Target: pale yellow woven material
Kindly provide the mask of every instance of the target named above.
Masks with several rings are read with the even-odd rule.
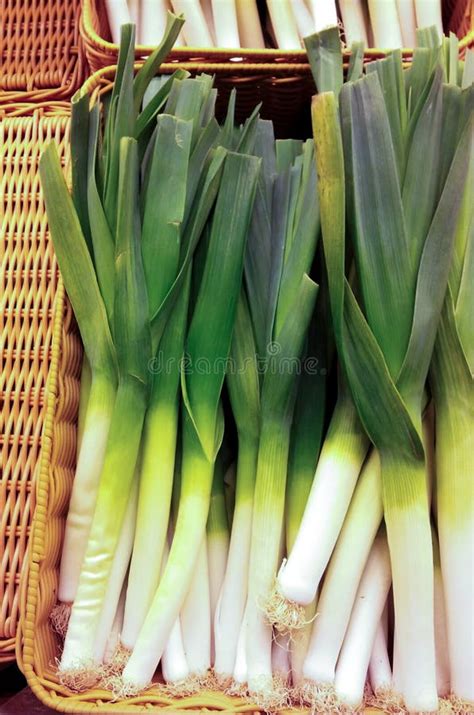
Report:
[[[2,402],[0,440],[0,661],[14,658],[15,637],[19,613],[19,581],[25,558],[35,504],[35,481],[38,471],[44,421],[46,386],[52,355],[52,324],[53,308],[58,286],[56,263],[48,234],[44,208],[39,199],[39,181],[36,168],[42,147],[54,138],[64,159],[68,153],[68,117],[44,118],[41,110],[33,116],[3,119],[0,123],[0,342],[1,347],[0,388]]]
[[[70,98],[71,94],[80,86],[85,76],[86,70],[85,58],[80,48],[81,38],[79,31],[81,0],[2,0],[0,9],[0,103],[31,100],[42,101],[52,98]]]

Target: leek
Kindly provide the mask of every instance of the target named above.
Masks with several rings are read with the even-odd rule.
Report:
[[[383,528],[375,540],[365,567],[358,590],[344,642],[338,662],[335,680],[336,693],[342,703],[354,708],[360,706],[363,700],[364,688],[372,650],[379,621],[380,621],[391,583],[390,560],[386,535]]]
[[[190,585],[180,613],[181,626],[184,650],[190,674],[202,677],[206,675],[211,666],[211,614],[209,574],[206,537],[204,535],[199,551]]]
[[[240,47],[240,43],[236,5],[235,0],[212,0],[212,11],[216,37],[216,43],[217,47],[230,48],[236,48]]]
[[[474,702],[474,690],[471,672],[474,667],[474,638],[472,629],[467,624],[473,620],[474,586],[468,566],[474,559],[474,528],[473,509],[474,497],[471,462],[474,415],[472,316],[472,292],[473,220],[472,198],[474,176],[472,138],[472,105],[464,105],[472,94],[472,86],[461,92],[455,87],[445,87],[446,100],[450,98],[454,111],[446,115],[446,129],[453,133],[452,141],[456,142],[462,130],[464,135],[468,132],[468,145],[462,145],[469,162],[468,180],[462,195],[462,208],[457,225],[453,259],[435,347],[430,377],[433,388],[436,416],[436,485],[437,519],[442,576],[445,599],[448,647],[451,676],[451,690],[456,697]]]
[[[103,617],[102,608],[114,553],[119,537],[129,497],[135,469],[148,396],[148,363],[151,353],[151,342],[147,299],[139,245],[138,188],[138,156],[136,140],[124,138],[120,145],[120,161],[119,196],[116,243],[116,278],[114,312],[114,332],[120,376],[96,504],[76,597],[72,609],[59,670],[67,676],[69,671],[80,671],[97,661],[94,646],[98,628]],[[130,297],[126,302],[123,298],[124,294]],[[114,509],[109,508],[113,499]]]
[[[289,0],[267,0],[267,5],[272,24],[273,29],[276,39],[276,45],[281,49],[297,49],[301,46],[296,22],[292,8]]]
[[[363,467],[338,539],[328,566],[318,602],[317,613],[303,669],[304,676],[317,684],[332,685],[335,677],[336,667],[364,568],[382,519],[383,513],[380,471],[380,461],[377,452],[373,451]]]
[[[279,171],[274,191],[278,200],[273,210],[275,251],[277,270],[271,278],[269,295],[270,299],[266,330],[270,330],[271,342],[265,347],[266,367],[261,386],[261,423],[255,487],[246,615],[247,626],[246,653],[249,691],[266,701],[273,691],[271,660],[272,630],[261,607],[270,598],[277,569],[284,514],[286,481],[291,425],[296,394],[294,360],[301,356],[317,293],[317,286],[308,276],[313,260],[319,232],[319,206],[314,200],[316,181],[311,143],[304,144],[302,153],[298,156],[299,145],[287,141],[277,145],[277,167]],[[297,305],[300,318],[297,324],[292,317]]]
[[[149,683],[162,654],[172,626],[179,612],[190,584],[194,568],[205,531],[215,458],[222,438],[222,413],[218,403],[224,377],[224,364],[229,351],[241,274],[246,234],[252,206],[259,163],[256,158],[230,153],[226,159],[213,219],[204,271],[186,342],[186,349],[191,361],[203,358],[218,366],[215,373],[194,372],[186,378],[182,374],[182,385],[184,401],[183,426],[182,487],[175,532],[167,565],[129,660],[123,673],[126,688],[140,688]],[[221,281],[227,286],[226,294],[216,301]]]
[[[367,319],[361,311],[343,271],[345,197],[343,148],[335,94],[321,94],[313,102],[313,120],[319,176],[322,183],[321,200],[327,201],[326,187],[331,188],[339,210],[330,209],[337,221],[324,214],[323,233],[337,346],[359,413],[370,436],[381,455],[384,505],[393,575],[398,642],[402,672],[402,693],[408,709],[436,709],[437,703],[435,672],[433,612],[433,562],[423,450],[421,440],[421,400],[446,283],[460,202],[459,190],[466,178],[470,139],[466,130],[460,140],[440,197],[437,193],[441,107],[441,73],[428,68],[424,78],[426,89],[419,104],[412,107],[406,151],[406,170],[401,187],[389,123],[381,88],[373,72],[364,79],[345,85],[340,99],[351,121],[352,142],[345,142],[344,150],[351,152],[354,182],[349,195],[355,214],[355,242],[358,273]],[[427,182],[420,184],[420,166],[425,177],[427,156],[432,165]],[[413,556],[408,563],[402,555],[409,547]]]
[[[387,603],[382,617],[378,625],[371,654],[369,666],[369,682],[376,699],[381,699],[391,692],[392,685],[392,672],[388,649],[387,638],[388,623],[387,620]]]
[[[140,12],[138,27],[138,43],[146,46],[155,45],[161,38],[164,34],[166,26],[167,8],[167,4],[166,0],[139,0]]]
[[[239,33],[242,48],[264,48],[265,46],[257,4],[256,0],[235,0],[236,4]]]
[[[207,528],[207,557],[208,557],[211,622],[213,624],[226,571],[229,548],[229,531],[224,490],[225,463],[221,453],[216,462],[213,480]],[[212,665],[215,661],[215,638],[213,625],[211,629],[211,639]]]

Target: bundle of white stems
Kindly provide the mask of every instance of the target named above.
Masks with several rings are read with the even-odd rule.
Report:
[[[441,0],[336,0],[266,0],[269,23],[276,47],[285,50],[301,49],[303,37],[336,24],[342,24],[347,46],[351,46],[355,42],[362,42],[364,46],[385,49],[412,48],[416,45],[416,28],[435,26],[440,37],[443,33]],[[177,45],[204,48],[264,48],[265,44],[256,0],[106,0],[109,23],[113,41],[118,45],[121,24],[131,22],[137,25],[137,43],[146,46],[155,45],[162,36],[165,28],[167,10],[171,9],[178,13],[184,13],[187,19]]]

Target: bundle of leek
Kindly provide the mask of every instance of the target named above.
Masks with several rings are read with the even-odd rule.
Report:
[[[332,69],[333,86],[313,99],[313,119],[323,235],[334,329],[339,356],[359,414],[367,432],[380,453],[384,510],[392,568],[401,694],[409,710],[436,710],[438,702],[436,686],[433,599],[433,562],[429,507],[421,429],[423,393],[446,287],[460,209],[472,153],[472,116],[467,115],[457,135],[442,109],[445,91],[439,47],[417,49],[412,67],[404,77],[398,52],[370,66],[366,77],[342,85],[342,76]],[[348,281],[344,271],[346,232],[355,246],[355,275]],[[298,592],[292,589],[291,557],[279,580],[283,594]],[[350,690],[341,685],[341,676],[336,671],[336,691],[344,698]],[[443,131],[451,140],[442,155],[439,149]],[[331,44],[329,37],[319,39],[321,45]],[[338,58],[332,68],[341,67]],[[345,663],[343,650],[339,662]]]
[[[186,330],[192,255],[215,202],[209,246],[206,257],[201,300],[197,301],[186,342],[192,346],[195,333],[210,346],[209,359],[225,358],[230,342],[248,221],[259,160],[213,148],[219,138],[219,128],[212,114],[216,95],[211,78],[204,76],[191,81],[180,71],[164,83],[141,113],[141,103],[149,82],[178,35],[183,19],[170,16],[165,39],[133,78],[134,29],[125,25],[116,80],[109,104],[103,140],[99,141],[99,106],[89,109],[89,97],[77,97],[73,107],[73,180],[77,212],[73,207],[52,145],[41,159],[41,175],[49,219],[60,266],[79,324],[92,374],[78,466],[63,555],[61,600],[73,604],[60,666],[64,678],[93,680],[106,645],[103,624],[114,620],[131,548],[117,549],[137,465],[141,473],[137,528],[123,621],[122,640],[137,638],[157,587],[167,529],[176,440],[178,408],[179,367]],[[218,399],[223,377],[223,367],[205,404],[200,395],[208,390],[198,375],[184,385],[186,410],[183,473],[194,468],[196,449],[206,473],[212,468],[221,420]],[[199,322],[208,317],[212,283],[225,257],[229,284],[236,286],[221,303],[215,319],[204,332]],[[151,381],[150,364],[157,350],[172,366],[170,374],[158,372]],[[142,571],[144,554],[151,544],[156,558],[156,567]],[[150,516],[150,493],[163,512],[158,524]],[[228,219],[234,217],[224,241],[219,240]],[[222,337],[219,345],[214,345],[214,330]],[[195,526],[207,518],[205,506]],[[179,518],[173,545],[179,543]],[[175,598],[171,607],[179,611],[181,602]],[[172,549],[167,568],[176,560]],[[184,600],[188,581],[183,573]],[[89,152],[82,152],[84,138]],[[159,447],[150,449],[152,439]]]

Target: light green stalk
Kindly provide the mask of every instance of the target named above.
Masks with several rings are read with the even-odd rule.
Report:
[[[224,487],[225,464],[218,458],[215,466],[207,526],[207,547],[210,587],[211,623],[213,622],[219,596],[225,574],[229,545],[229,530],[225,500]],[[214,641],[214,631],[212,627],[212,640]],[[212,647],[214,653],[214,642]]]

